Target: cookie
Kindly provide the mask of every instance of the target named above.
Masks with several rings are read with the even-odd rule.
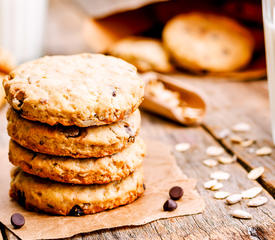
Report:
[[[109,53],[114,56],[121,58],[130,63],[136,66],[140,72],[152,71],[163,72],[172,72],[172,66],[169,61],[169,57],[162,44],[159,40],[150,38],[141,37],[137,37],[131,36],[133,37],[128,37],[118,41],[112,45],[113,46],[109,49]]]
[[[22,147],[13,141],[11,139],[10,144],[9,159],[12,164],[19,167],[24,171],[28,173],[60,182],[79,184],[101,184],[108,183],[112,181],[116,181],[126,177],[142,164],[145,153],[145,146],[143,142],[139,137],[137,141],[129,146],[119,153],[101,158],[76,159],[68,157],[60,157],[37,153],[33,152]]]
[[[82,158],[101,157],[117,153],[134,141],[139,131],[141,122],[139,109],[137,110],[123,120],[109,125],[82,128],[74,126],[69,126],[65,127],[61,125],[51,126],[37,122],[30,121],[23,118],[15,111],[11,108],[7,111],[8,127],[8,133],[12,139],[24,147],[37,152],[60,156],[68,156],[76,158]]]
[[[44,123],[51,125],[55,125],[59,123],[65,126],[70,126],[75,125],[81,127],[109,124],[120,120],[134,112],[143,100],[144,90],[144,84],[141,78],[137,75],[136,68],[122,60],[111,56],[105,56],[101,54],[85,54],[66,56],[48,56],[23,64],[15,69],[4,79],[3,83],[8,101],[14,109],[20,111],[21,116],[27,119]]]
[[[6,74],[8,74],[15,66],[15,61],[13,57],[10,52],[9,52],[6,50],[2,48],[0,48],[0,71]]]
[[[6,75],[0,72],[0,108],[3,106],[6,101],[5,100],[5,94],[4,89],[2,85],[2,78]]]
[[[53,214],[62,215],[70,215],[77,216],[99,212],[117,207],[121,205],[129,204],[138,198],[144,192],[143,183],[143,171],[141,166],[132,174],[126,178],[120,181],[116,181],[105,185],[74,185],[55,182],[30,175],[24,172],[19,168],[13,171],[10,192],[11,197],[16,200],[28,210],[42,211]]]
[[[171,54],[173,59],[177,65],[192,71],[227,72],[237,70],[248,64],[252,57],[254,46],[253,38],[249,31],[230,18],[210,14],[198,13],[190,13],[176,16],[167,23],[163,31],[163,38],[164,44]]]

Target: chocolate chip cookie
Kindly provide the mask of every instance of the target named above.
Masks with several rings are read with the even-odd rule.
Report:
[[[4,79],[3,83],[8,101],[15,110],[19,111],[21,116],[27,119],[44,123],[51,125],[61,124],[65,126],[70,126],[75,125],[81,127],[110,124],[119,121],[134,112],[143,100],[144,90],[144,84],[142,79],[137,75],[136,68],[130,64],[120,59],[111,56],[107,56],[100,54],[86,54],[66,56],[48,56],[23,64],[16,68]]]
[[[107,184],[101,185],[74,185],[55,182],[24,173],[20,168],[13,171],[10,192],[11,197],[16,200],[28,210],[42,211],[53,214],[79,216],[99,212],[117,207],[121,205],[129,204],[138,198],[144,192],[143,183],[143,170],[141,166],[133,173],[124,179]]]
[[[120,40],[112,45],[113,46],[109,49],[109,53],[114,56],[121,58],[130,63],[136,66],[139,71],[144,72],[148,71],[167,72],[171,72],[173,68],[169,61],[169,56],[162,44],[159,40],[150,38],[141,37],[137,37],[131,36],[133,37],[128,37]]]
[[[237,70],[248,64],[252,56],[254,47],[253,37],[249,31],[240,25],[234,20],[223,16],[201,13],[191,13],[187,14],[181,14],[171,19],[166,25],[163,31],[163,40],[164,44],[171,54],[173,59],[177,65],[191,71],[227,72]]]
[[[10,144],[9,159],[12,164],[19,167],[24,171],[28,173],[60,182],[79,184],[101,184],[108,183],[112,181],[116,181],[126,177],[132,173],[138,167],[142,164],[145,153],[145,146],[143,142],[140,138],[137,138],[136,142],[130,145],[122,151],[113,155],[100,158],[76,159],[68,157],[60,157],[32,152],[22,147],[13,141],[11,139]]]
[[[141,122],[139,109],[124,119],[115,123],[108,125],[83,128],[75,126],[68,126],[66,127],[61,125],[51,126],[37,122],[29,121],[19,116],[21,115],[11,108],[7,111],[8,127],[8,133],[12,139],[24,147],[37,152],[54,155],[63,156],[68,156],[76,158],[82,158],[101,157],[117,153],[123,149],[131,143],[135,141],[135,138],[139,131]]]

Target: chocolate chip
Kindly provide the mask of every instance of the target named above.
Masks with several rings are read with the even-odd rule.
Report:
[[[134,143],[135,141],[135,136],[131,136],[128,138],[128,142]]]
[[[22,227],[25,223],[25,221],[24,216],[19,213],[14,213],[11,217],[11,223],[15,229],[18,229]]]
[[[64,132],[62,133],[66,136],[64,137],[71,138],[72,138],[80,136],[81,132],[79,128],[75,126],[70,126],[72,127],[62,127],[60,128],[61,132]]]
[[[41,145],[45,144],[43,143],[45,142],[41,140],[39,143]]]
[[[48,207],[53,209],[54,208],[51,204],[47,204]]]
[[[113,97],[116,97],[117,93],[116,95],[116,91],[113,91],[112,94]]]
[[[17,199],[19,204],[24,207],[25,205],[25,200],[26,200],[24,192],[21,192],[19,189],[17,192]]]
[[[184,192],[182,188],[178,186],[176,186],[172,187],[169,191],[169,194],[170,198],[174,200],[178,200],[182,197]]]
[[[72,216],[80,216],[84,215],[84,213],[82,209],[79,205],[76,205],[70,210],[69,215]]]
[[[170,199],[166,201],[163,206],[163,210],[166,211],[172,211],[176,209],[177,208],[177,204],[174,200]]]
[[[144,190],[146,190],[146,185],[144,183],[143,186]]]
[[[16,98],[18,102],[17,107],[20,108],[21,108],[22,104],[23,105],[25,98],[25,92],[21,90],[17,90],[15,97]]]

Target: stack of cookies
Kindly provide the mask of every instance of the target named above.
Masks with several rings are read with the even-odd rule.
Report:
[[[13,170],[11,183],[10,196],[26,208],[30,210],[38,210],[54,214],[76,216],[94,213],[113,208],[133,202],[144,192],[142,164],[145,152],[144,142],[137,136],[140,128],[140,114],[138,108],[143,99],[144,91],[144,84],[137,74],[135,67],[117,58],[96,54],[79,54],[81,55],[45,57],[22,65],[13,70],[3,82],[8,102],[11,106],[7,113],[8,125],[8,133],[11,138],[9,156],[10,163],[18,167]]]

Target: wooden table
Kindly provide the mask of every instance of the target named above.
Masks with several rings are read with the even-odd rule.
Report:
[[[206,202],[206,209],[202,214],[155,221],[139,227],[123,227],[115,229],[97,231],[89,234],[81,234],[72,238],[73,240],[86,239],[186,239],[250,239],[254,240],[275,239],[275,204],[274,200],[275,192],[275,150],[271,156],[258,157],[252,150],[262,146],[270,146],[274,149],[271,136],[267,85],[266,81],[240,82],[231,82],[191,77],[185,77],[181,75],[173,75],[177,80],[191,83],[201,91],[207,103],[207,114],[201,126],[188,128],[149,113],[142,112],[142,133],[144,137],[155,139],[172,146],[180,142],[191,142],[192,148],[184,153],[174,152],[179,166],[187,176],[198,179],[197,189]],[[256,208],[247,209],[254,217],[250,220],[241,220],[233,218],[228,214],[230,210],[236,208],[247,208],[244,202],[231,206],[225,205],[223,200],[214,200],[212,191],[205,190],[202,183],[209,179],[209,174],[216,169],[223,170],[231,174],[230,180],[224,183],[224,190],[237,193],[254,186],[261,186],[265,189],[263,194],[270,199],[266,205]],[[220,140],[218,136],[220,131],[224,129],[230,129],[235,123],[246,122],[250,124],[252,128],[250,132],[241,136],[258,140],[252,147],[244,148],[237,144],[232,144],[229,139]],[[222,146],[225,150],[227,155],[237,155],[237,163],[210,168],[205,166],[201,163],[206,158],[205,149],[211,145]],[[247,179],[247,171],[258,166],[265,166],[265,174],[257,181],[252,181]],[[55,53],[61,51],[53,47],[51,41],[47,46],[48,53]],[[54,1],[55,5],[51,7],[51,11],[56,11],[64,1]],[[9,239],[15,239],[12,234],[2,228],[2,233]],[[70,48],[62,45],[63,52],[71,52]],[[3,109],[0,113],[0,119],[3,119],[4,113]],[[83,44],[78,49],[87,49]],[[0,139],[1,144],[9,139]]]

